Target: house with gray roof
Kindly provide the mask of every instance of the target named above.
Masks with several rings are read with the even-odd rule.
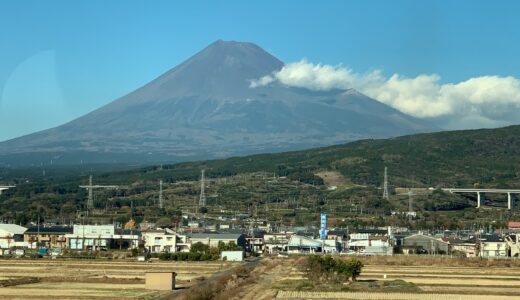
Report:
[[[211,247],[218,247],[219,242],[222,242],[226,244],[233,242],[238,246],[242,247],[242,249],[246,249],[246,238],[244,234],[240,233],[192,233],[187,235],[192,245],[198,242],[200,242]]]

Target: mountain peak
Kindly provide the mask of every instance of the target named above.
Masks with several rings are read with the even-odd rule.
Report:
[[[264,76],[282,68],[284,63],[255,44],[247,42],[217,40],[182,63],[169,71],[149,84],[156,92],[158,85],[160,90],[167,91],[169,96],[191,96],[195,94],[210,94],[215,97],[223,96],[230,97],[230,91],[235,91],[237,96],[242,97],[249,88],[250,81]]]
[[[214,42],[210,44],[207,48],[214,47],[238,47],[249,46],[251,45],[259,48],[256,44],[249,42],[243,42],[232,40],[227,41],[225,40],[219,39]]]
[[[361,96],[355,90],[323,92],[273,85],[250,89],[250,82],[281,69],[284,63],[253,43],[217,40],[185,61],[139,89],[71,122],[55,128],[0,144],[0,164],[3,155],[19,155],[16,153],[33,153],[36,160],[46,152],[52,157],[68,155],[72,161],[116,157],[121,160],[126,154],[147,159],[185,160],[189,158],[210,158],[259,152],[301,149],[312,146],[327,145],[368,137],[385,137],[431,130],[429,125],[401,113],[375,100]]]
[[[280,69],[283,65],[283,63],[275,57],[257,45],[250,42],[228,41],[221,40],[219,39],[208,46],[201,51],[190,58],[187,62],[200,60],[210,64],[221,63],[230,63],[229,59],[234,58],[235,62],[245,65],[259,65],[264,64],[263,69],[267,68],[267,73]]]

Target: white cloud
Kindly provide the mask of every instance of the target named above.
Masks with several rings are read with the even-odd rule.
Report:
[[[379,71],[362,74],[341,66],[335,66],[309,63],[305,60],[288,64],[278,71],[251,82],[251,88],[273,84],[275,82],[288,86],[305,88],[313,90],[347,89],[352,87],[381,102],[389,105],[407,114],[421,118],[442,119],[446,126],[450,128],[465,127],[491,127],[517,123],[520,110],[520,80],[513,77],[487,76],[476,77],[456,83],[441,83],[441,77],[435,74],[425,75],[409,78],[396,74],[386,77]]]

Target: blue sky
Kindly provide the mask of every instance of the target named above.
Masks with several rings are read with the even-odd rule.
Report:
[[[477,119],[490,126],[512,123],[512,117],[503,115],[519,105],[516,100],[505,103],[503,99],[515,95],[520,71],[520,17],[520,1],[239,1],[0,1],[0,141],[59,125],[99,107],[143,85],[218,39],[254,42],[287,63],[318,65],[331,65],[335,71],[349,70],[358,74],[356,79],[362,90],[371,96],[381,96],[384,102],[412,115],[440,120],[455,118],[460,98],[473,96],[471,111],[480,115],[468,119],[469,124]],[[500,86],[500,92],[510,89],[500,97],[480,105],[486,93],[480,92],[475,97],[474,89]],[[440,102],[433,106],[418,105],[436,111],[432,114],[414,108],[407,97]],[[432,85],[427,91],[411,91],[410,86],[420,82]],[[381,78],[367,82],[367,74],[377,70]],[[385,85],[387,90],[374,89],[374,83]],[[389,90],[400,95],[385,98]],[[451,127],[472,127],[463,123]],[[434,74],[438,77],[425,77]]]

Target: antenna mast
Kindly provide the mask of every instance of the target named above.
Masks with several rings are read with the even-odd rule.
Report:
[[[205,171],[204,168],[201,172],[201,186],[199,202],[199,207],[205,207],[206,205],[205,187],[205,183],[204,185],[205,180],[204,173],[205,175]]]
[[[384,174],[384,178],[383,195],[383,199],[389,200],[388,185],[388,179],[387,172],[387,168],[385,165]]]

